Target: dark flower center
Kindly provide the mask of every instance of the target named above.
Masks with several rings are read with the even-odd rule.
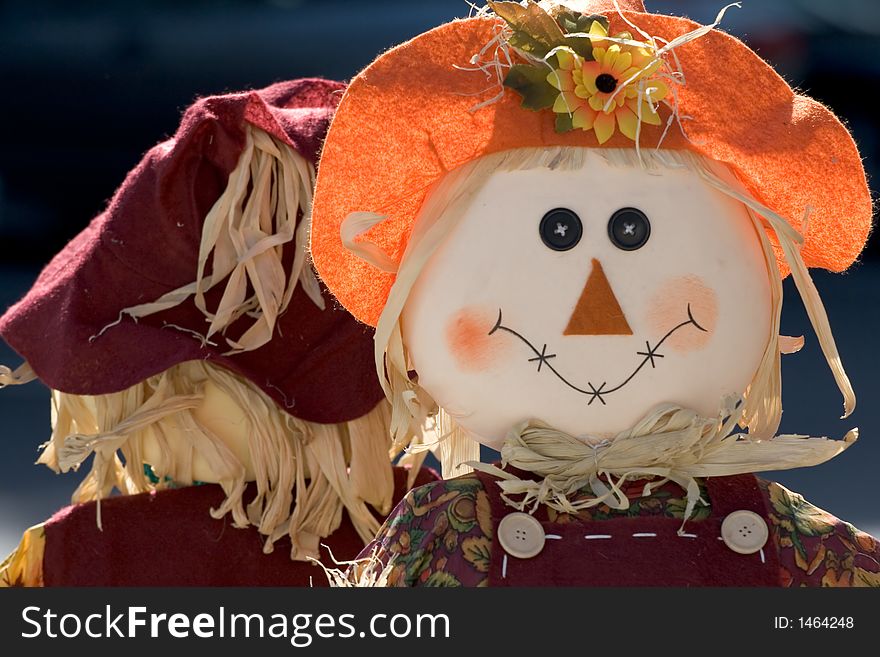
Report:
[[[617,80],[611,75],[607,73],[603,73],[597,77],[595,83],[598,90],[603,93],[611,93],[617,88]]]

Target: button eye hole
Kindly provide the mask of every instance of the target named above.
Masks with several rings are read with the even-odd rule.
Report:
[[[579,242],[583,233],[583,225],[578,215],[572,210],[565,208],[556,208],[546,213],[541,220],[539,227],[540,236],[544,244],[549,248],[556,251],[566,251],[575,247]]]
[[[651,233],[651,224],[646,214],[639,209],[628,207],[617,210],[610,219],[608,225],[608,235],[611,242],[619,249],[627,251],[633,251],[642,248],[649,240]]]

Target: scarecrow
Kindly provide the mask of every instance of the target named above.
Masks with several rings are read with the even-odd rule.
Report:
[[[640,1],[539,2],[494,2],[471,17],[440,26],[382,55],[350,83],[328,132],[314,202],[311,248],[318,273],[336,298],[356,317],[375,328],[376,370],[393,407],[392,429],[403,441],[427,416],[435,416],[443,438],[444,470],[460,476],[415,489],[400,503],[346,579],[377,586],[668,585],[856,586],[880,584],[880,548],[876,540],[754,472],[819,465],[854,444],[855,430],[840,440],[776,434],[781,416],[780,355],[798,350],[803,340],[779,335],[783,277],[792,276],[850,415],[856,402],[808,267],[843,271],[858,257],[870,229],[872,204],[859,154],[850,134],[826,107],[796,92],[741,41],[711,26],[647,12]],[[500,465],[479,463],[479,443],[500,450]]]
[[[72,497],[72,505],[26,533],[19,548],[0,568],[4,585],[307,585],[323,581],[313,563],[325,543],[337,558],[352,558],[375,533],[384,517],[412,484],[433,480],[428,471],[391,466],[390,408],[374,375],[372,332],[334,304],[313,273],[306,251],[317,152],[344,85],[317,78],[280,83],[258,91],[202,98],[186,111],[176,135],[152,148],[124,182],[106,209],[53,259],[24,298],[0,317],[0,334],[26,361],[15,371],[4,367],[0,383],[19,384],[38,378],[52,390],[52,436],[38,460],[57,472],[75,470],[91,455],[93,465]]]

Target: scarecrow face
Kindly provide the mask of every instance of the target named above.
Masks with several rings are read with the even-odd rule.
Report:
[[[760,242],[743,205],[704,184],[695,172],[683,169],[652,171],[611,165],[589,150],[584,168],[570,171],[541,169],[495,172],[473,196],[461,219],[421,272],[403,311],[403,335],[421,386],[479,441],[497,448],[513,425],[535,419],[576,436],[609,437],[632,426],[657,404],[671,402],[712,416],[723,395],[746,391],[770,337],[771,309],[769,277]]]

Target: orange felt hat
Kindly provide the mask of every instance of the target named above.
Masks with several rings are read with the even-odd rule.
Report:
[[[484,15],[443,24],[383,54],[352,81],[340,103],[323,148],[312,215],[311,248],[318,273],[335,296],[356,318],[375,327],[396,276],[378,269],[344,248],[340,234],[342,222],[352,212],[373,212],[387,217],[358,238],[376,244],[395,264],[400,262],[425,195],[446,173],[481,156],[521,147],[564,146],[633,148],[635,143],[619,130],[600,147],[596,132],[578,129],[557,133],[553,110],[533,111],[522,106],[523,96],[507,87],[499,98],[475,110],[475,105],[499,93],[482,69],[476,71],[471,59],[499,34],[503,19]],[[799,230],[806,210],[811,210],[801,254],[806,265],[840,272],[853,263],[863,248],[871,226],[872,202],[859,153],[848,131],[827,107],[794,91],[767,63],[735,37],[714,29],[674,50],[685,81],[677,89],[676,114],[689,120],[667,124],[672,108],[659,105],[660,125],[641,124],[640,148],[685,149],[730,166],[752,195]],[[609,35],[637,29],[668,42],[702,27],[689,19],[646,13],[639,1],[620,2],[595,0],[587,3],[587,14],[602,14],[609,20]],[[789,270],[780,257],[781,271]]]

